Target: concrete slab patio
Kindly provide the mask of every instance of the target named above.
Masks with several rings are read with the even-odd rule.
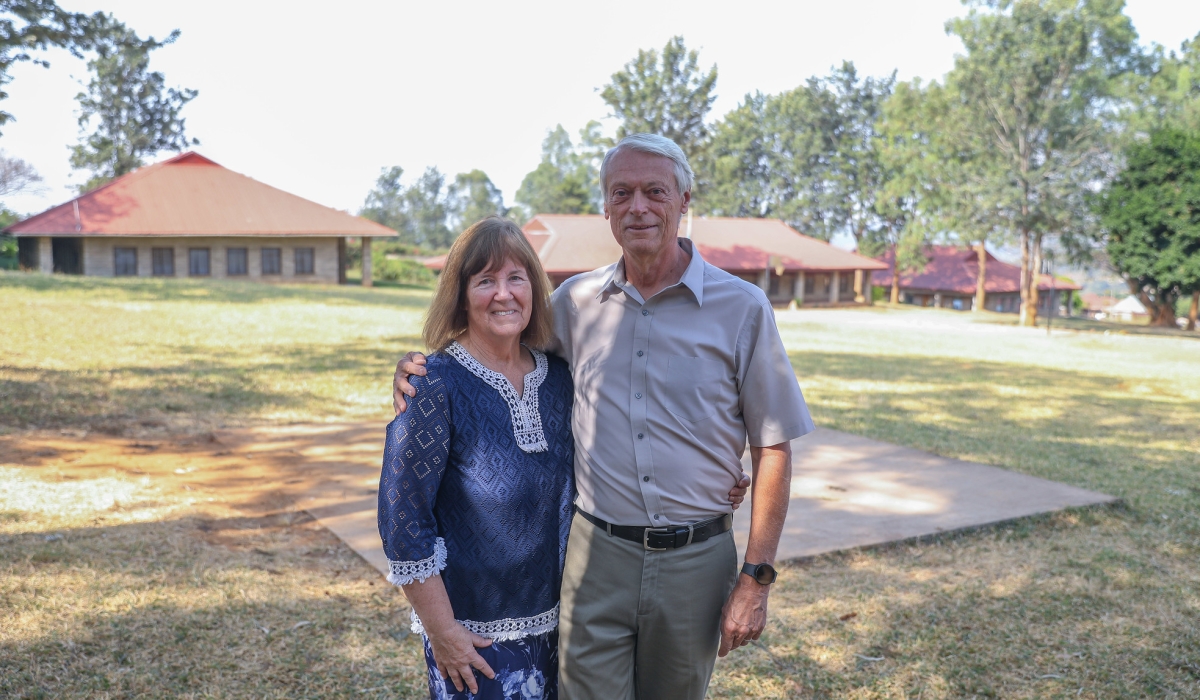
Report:
[[[780,561],[966,529],[1068,508],[1111,503],[1115,497],[991,466],[953,459],[820,427],[815,433],[793,441],[793,479],[789,511],[778,553]],[[739,510],[735,522],[735,538],[743,552],[749,531],[748,510]],[[749,451],[742,463],[749,473]]]
[[[954,531],[1063,509],[1113,502],[1114,497],[986,465],[947,458],[827,429],[822,429],[793,443],[794,476],[789,514],[779,549],[780,561]],[[387,568],[376,530],[376,496],[384,426],[372,423],[299,426],[222,433],[222,442],[230,446],[279,451],[288,456],[295,477],[288,490],[297,503],[383,573]],[[735,537],[741,550],[749,530],[749,508],[742,508],[735,518]]]

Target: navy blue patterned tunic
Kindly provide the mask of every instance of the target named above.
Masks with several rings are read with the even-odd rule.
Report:
[[[397,585],[423,581],[440,572],[457,620],[476,634],[501,641],[543,635],[557,628],[559,591],[574,498],[573,443],[570,426],[573,391],[568,366],[563,360],[534,351],[536,369],[525,377],[525,393],[520,399],[506,379],[477,362],[457,343],[428,357],[426,377],[409,377],[417,393],[409,407],[388,426],[379,493],[378,526],[391,570],[388,580]],[[414,612],[414,632],[424,631]]]

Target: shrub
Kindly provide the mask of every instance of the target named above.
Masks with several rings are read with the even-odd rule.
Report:
[[[0,235],[0,270],[13,270],[18,269],[18,246],[15,238],[7,235]]]
[[[372,254],[372,277],[377,280],[413,285],[432,286],[435,280],[433,273],[422,263],[412,258],[389,258],[382,252]]]

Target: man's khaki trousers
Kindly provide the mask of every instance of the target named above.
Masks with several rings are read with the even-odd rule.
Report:
[[[642,545],[611,536],[576,514],[572,523],[561,592],[559,651],[560,667],[560,699],[565,700],[701,700],[705,694],[718,651],[720,612],[737,579],[737,555],[731,531],[675,550],[645,551]]]

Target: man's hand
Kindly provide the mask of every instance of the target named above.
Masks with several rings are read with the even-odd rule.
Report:
[[[407,407],[407,397],[415,397],[416,391],[408,381],[409,375],[425,376],[426,372],[425,368],[426,360],[425,356],[419,352],[413,351],[406,354],[397,364],[393,381],[393,407],[397,415],[405,411]]]
[[[778,544],[787,512],[790,497],[791,459],[790,443],[785,442],[777,445],[751,448],[754,494],[751,516],[751,526],[744,561],[755,563],[774,563]],[[758,639],[766,624],[769,585],[761,585],[744,573],[738,573],[737,583],[722,609],[719,656],[725,657],[730,651]]]
[[[728,497],[734,511],[736,511],[744,501],[750,484],[750,476],[743,472],[737,484],[730,490]]]
[[[761,585],[745,574],[739,572],[737,583],[722,609],[721,624],[721,636],[718,657],[724,657],[733,649],[738,648],[758,639],[766,625],[769,586]]]

